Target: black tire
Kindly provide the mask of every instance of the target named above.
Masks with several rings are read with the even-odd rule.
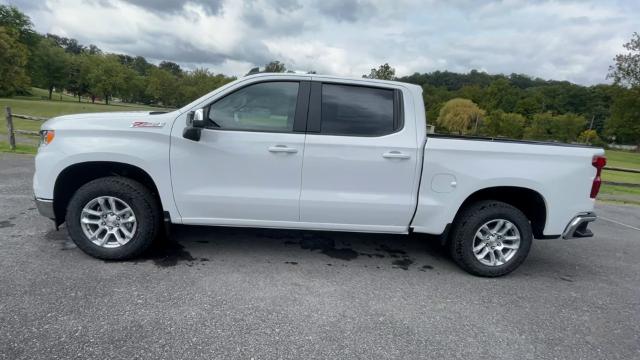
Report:
[[[480,201],[467,207],[457,216],[452,229],[449,245],[453,260],[464,270],[471,274],[484,277],[496,277],[505,275],[510,273],[520,266],[529,253],[533,237],[530,223],[526,216],[518,209],[508,204],[497,201]],[[486,265],[480,262],[473,253],[474,239],[481,226],[494,219],[504,219],[515,225],[520,235],[520,244],[513,257],[504,264],[495,266]]]
[[[77,246],[86,253],[96,258],[107,260],[122,260],[137,257],[149,248],[161,229],[161,209],[157,201],[149,190],[141,184],[128,178],[113,176],[96,179],[80,187],[72,197],[67,207],[66,222],[69,235]],[[101,196],[113,196],[126,202],[134,212],[137,222],[137,228],[131,240],[121,246],[114,248],[107,248],[94,244],[85,234],[81,226],[80,219],[84,206],[92,200]]]

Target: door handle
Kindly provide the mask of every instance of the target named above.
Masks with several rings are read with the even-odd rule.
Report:
[[[410,155],[405,154],[399,151],[390,151],[385,153],[384,153],[381,155],[385,158],[408,159],[410,158]]]
[[[275,152],[274,153],[278,152],[289,153],[297,153],[298,151],[297,149],[289,147],[285,145],[274,145],[276,146],[271,146],[267,149],[271,152]]]

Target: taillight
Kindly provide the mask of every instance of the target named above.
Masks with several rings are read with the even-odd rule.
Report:
[[[590,196],[593,199],[595,199],[600,189],[601,183],[602,182],[601,177],[601,173],[606,164],[606,156],[594,156],[592,160],[592,165],[597,169],[596,175],[593,181]]]

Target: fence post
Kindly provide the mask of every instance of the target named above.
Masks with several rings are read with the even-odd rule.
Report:
[[[9,146],[11,150],[15,150],[16,146],[14,129],[12,117],[11,108],[7,106],[6,109],[6,118],[7,126],[9,141]]]

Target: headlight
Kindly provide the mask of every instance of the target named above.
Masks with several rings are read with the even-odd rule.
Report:
[[[41,130],[40,133],[40,145],[47,145],[49,144],[54,140],[55,136],[55,131],[53,130]]]

